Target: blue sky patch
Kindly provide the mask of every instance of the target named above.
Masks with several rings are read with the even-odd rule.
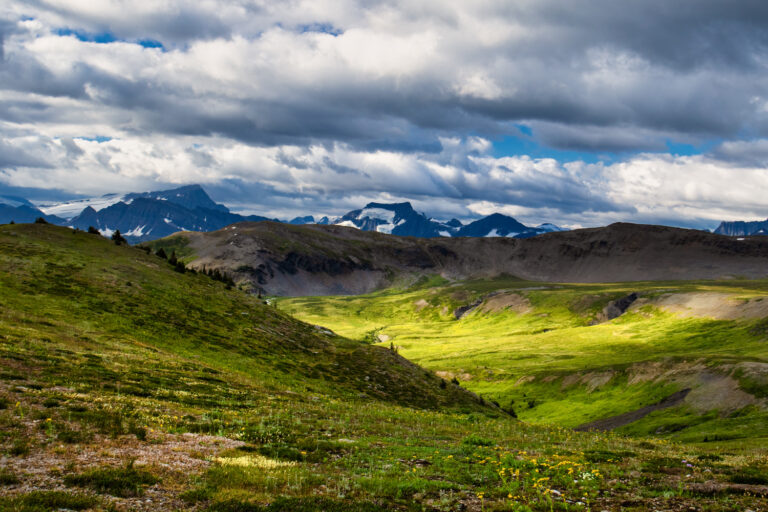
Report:
[[[165,51],[164,45],[159,41],[154,39],[148,38],[131,41],[124,39],[117,38],[112,32],[105,32],[93,33],[82,30],[66,28],[60,28],[54,31],[58,35],[63,37],[74,36],[79,40],[85,42],[89,42],[101,44],[107,44],[117,42],[126,42],[140,45],[145,48],[157,48]]]
[[[113,140],[112,137],[102,136],[98,136],[94,137],[77,137],[77,139],[82,140],[94,142],[101,143],[107,142]]]

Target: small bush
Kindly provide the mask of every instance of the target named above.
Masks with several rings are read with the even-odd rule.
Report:
[[[462,444],[473,446],[494,446],[495,442],[492,440],[486,438],[482,438],[482,437],[474,433],[473,433],[466,437],[462,440]]]
[[[762,485],[768,485],[768,468],[751,465],[749,466],[745,466],[732,473],[729,478],[731,482],[739,484]]]
[[[132,460],[122,468],[107,467],[94,469],[78,475],[70,475],[64,478],[65,485],[91,488],[100,493],[105,493],[120,497],[126,497],[141,496],[146,486],[154,485],[160,480],[146,470],[134,467]]]
[[[43,512],[63,510],[84,510],[93,508],[97,506],[99,501],[96,497],[79,494],[73,494],[63,491],[34,491],[14,498],[9,509],[15,512]]]
[[[101,235],[101,234],[98,229],[93,226],[89,226],[87,232],[90,234]]]
[[[119,230],[115,230],[111,237],[111,240],[117,245],[127,244],[127,240],[122,236]]]
[[[247,501],[235,500],[229,500],[212,504],[205,512],[377,512],[383,510],[380,505],[370,503],[332,500],[324,497],[305,497],[301,498],[285,497],[280,497],[268,505],[263,505]]]
[[[83,431],[78,431],[65,429],[60,431],[57,435],[57,439],[62,442],[68,444],[75,444],[80,443],[88,439],[89,436]]]
[[[13,473],[5,469],[0,469],[0,485],[14,485],[20,483],[20,479]]]
[[[25,440],[19,439],[14,442],[8,453],[13,456],[25,456],[29,454],[30,450],[29,446]]]
[[[44,401],[43,401],[42,405],[46,408],[52,408],[57,407],[60,405],[59,401],[53,398],[49,398]]]
[[[212,489],[205,487],[200,487],[191,489],[184,492],[179,495],[180,499],[181,499],[188,504],[193,504],[201,502],[209,501],[212,497],[213,493]]]
[[[637,456],[636,453],[631,451],[620,451],[598,450],[588,450],[583,453],[586,460],[591,463],[614,462],[618,462],[626,458]]]
[[[48,224],[48,222],[42,217],[37,217],[34,222],[36,224]]]

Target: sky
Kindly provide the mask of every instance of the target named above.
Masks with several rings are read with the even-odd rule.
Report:
[[[0,3],[0,192],[45,202],[117,192],[139,192],[197,183],[235,211],[285,218],[301,214],[338,215],[372,201],[409,201],[432,217],[470,219],[497,211],[531,224],[550,222],[569,227],[604,225],[618,220],[713,229],[722,220],[755,220],[768,218],[768,2],[761,0],[503,0],[393,0],[196,0],[5,0]]]

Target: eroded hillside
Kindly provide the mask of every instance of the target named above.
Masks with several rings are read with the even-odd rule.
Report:
[[[360,294],[391,286],[410,284],[429,275],[455,280],[509,276],[544,282],[610,282],[684,279],[761,278],[768,276],[768,241],[763,237],[739,239],[698,231],[658,226],[615,224],[607,227],[550,233],[523,240],[503,238],[442,238],[422,239],[399,237],[338,226],[295,226],[266,222],[236,224],[215,232],[205,233],[184,232],[148,244],[155,250],[162,247],[169,254],[173,250],[194,268],[215,268],[233,275],[242,286],[269,294],[287,296]]]

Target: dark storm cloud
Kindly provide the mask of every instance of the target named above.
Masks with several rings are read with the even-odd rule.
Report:
[[[764,57],[768,44],[768,4],[749,0],[733,4],[712,1],[624,2],[594,0],[571,2],[520,2],[504,7],[469,10],[479,21],[496,16],[523,28],[519,40],[490,47],[472,44],[449,7],[442,15],[426,7],[403,14],[421,17],[426,28],[441,32],[448,42],[439,48],[448,66],[444,77],[425,66],[406,75],[372,78],[353,73],[336,81],[324,73],[308,85],[292,82],[290,70],[275,68],[288,77],[283,85],[267,76],[253,76],[254,81],[266,80],[270,87],[285,87],[287,97],[279,99],[258,93],[250,97],[213,90],[199,90],[193,82],[170,88],[157,74],[149,78],[116,77],[77,61],[67,72],[54,73],[36,60],[36,56],[20,54],[3,68],[3,87],[54,96],[84,97],[86,83],[100,91],[97,101],[107,106],[132,110],[135,130],[188,135],[220,135],[257,145],[304,144],[313,141],[343,141],[368,150],[377,147],[409,151],[434,146],[435,136],[467,131],[493,137],[510,131],[508,123],[541,121],[561,125],[560,134],[586,126],[623,128],[615,140],[608,129],[600,136],[550,136],[540,141],[557,148],[602,151],[656,148],[664,136],[729,137],[738,133],[764,129],[752,101],[768,94]],[[252,26],[227,24],[225,19],[196,6],[113,18],[103,13],[84,13],[38,0],[35,4],[90,30],[108,31],[128,40],[147,37],[193,44],[202,39],[242,35],[252,42],[257,53],[262,32],[237,34],[237,30],[253,30]],[[482,69],[500,89],[497,95],[478,97],[456,88],[454,72],[465,67]],[[245,1],[239,6],[268,27],[274,19]],[[274,55],[274,65],[279,66],[280,55]],[[635,136],[626,132],[637,127]]]
[[[553,211],[566,216],[584,212],[619,212],[642,216],[642,188],[632,180],[649,169],[675,169],[676,162],[662,159],[652,165],[637,152],[663,152],[672,142],[701,146],[714,140],[725,141],[698,164],[765,166],[765,151],[759,139],[768,136],[768,6],[764,1],[663,0],[521,0],[513,2],[325,1],[256,2],[245,0],[192,3],[174,0],[132,3],[110,0],[90,4],[57,0],[10,0],[0,12],[0,138],[24,140],[0,147],[0,164],[13,167],[54,162],[72,174],[91,164],[90,176],[111,172],[111,183],[177,183],[194,174],[219,183],[217,191],[238,194],[244,204],[257,195],[276,209],[282,204],[340,205],[388,196],[461,204],[477,201]],[[563,162],[503,161],[488,142],[514,136],[538,148],[621,155],[634,169],[615,168],[624,182],[608,186],[614,175],[605,167],[569,169]],[[104,135],[114,142],[100,146],[74,140]],[[163,48],[141,48],[141,40],[158,40]],[[46,174],[41,173],[18,181],[39,183]],[[487,140],[474,149],[468,141],[475,137]],[[711,191],[696,190],[685,197],[707,196]],[[520,124],[532,129],[521,135]],[[653,175],[660,184],[669,178]]]

